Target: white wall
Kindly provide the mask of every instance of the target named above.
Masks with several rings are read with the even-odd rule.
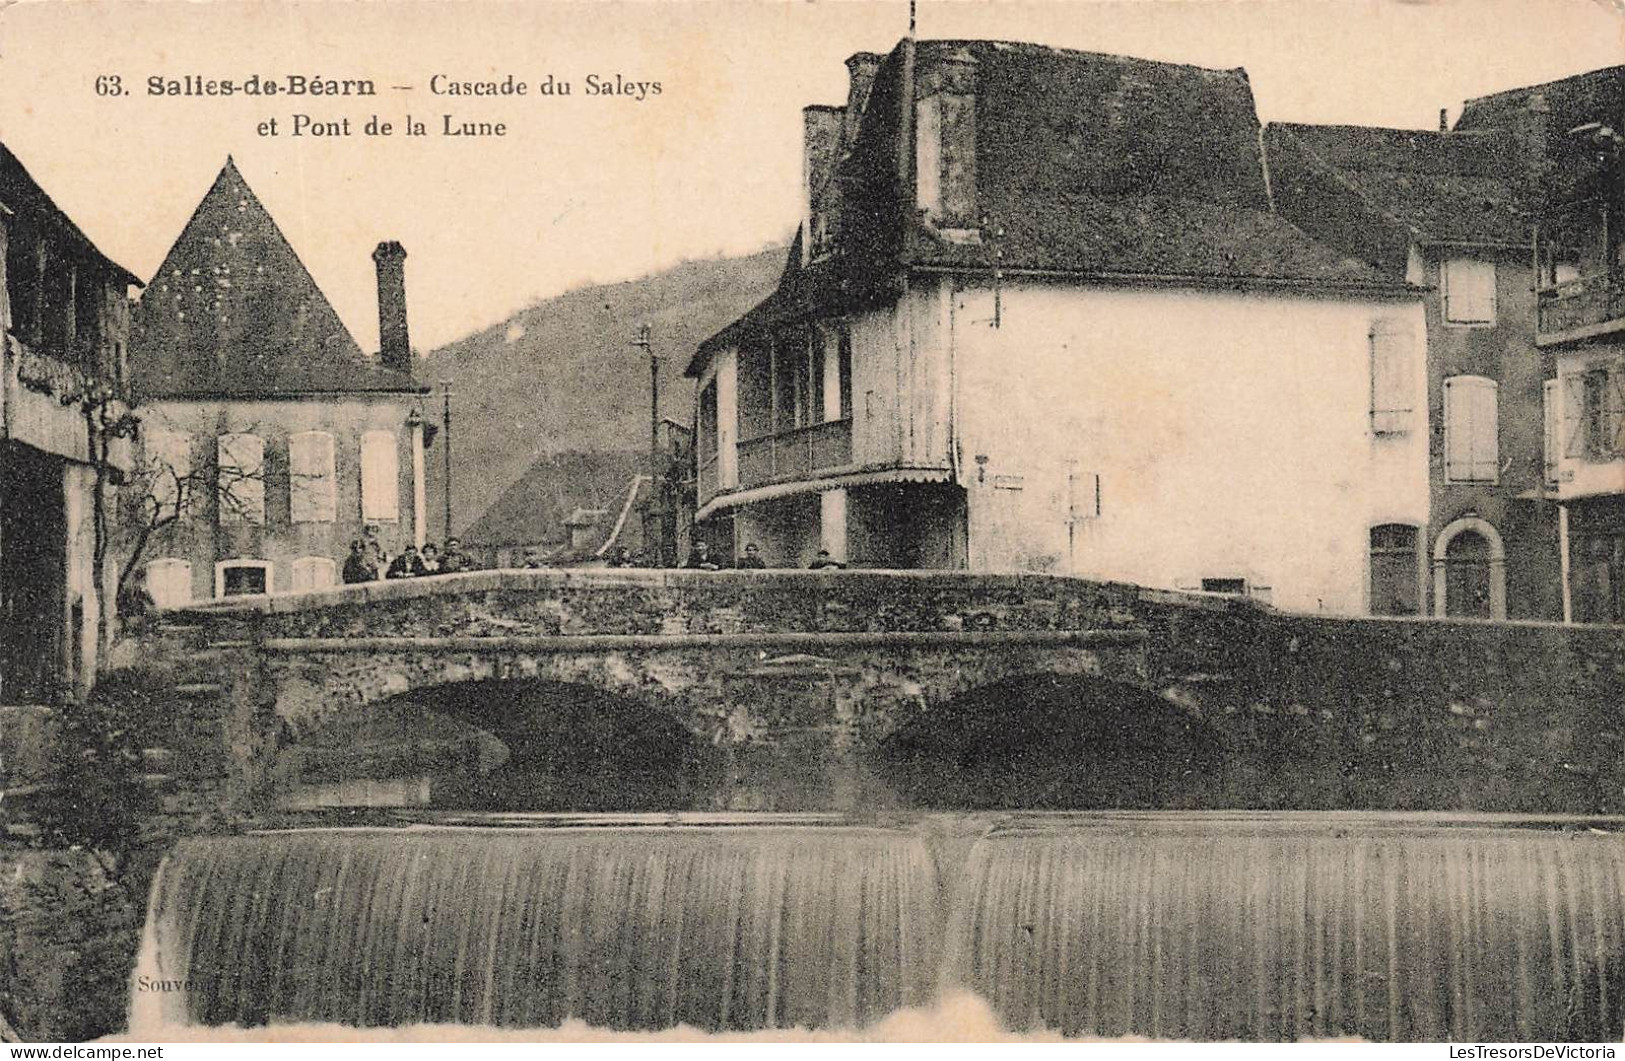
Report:
[[[1336,298],[1143,288],[1076,288],[1013,283],[1003,288],[1000,328],[991,328],[992,293],[984,289],[959,291],[951,306],[962,472],[969,498],[969,562],[972,570],[1051,570],[1157,586],[1195,588],[1202,577],[1247,578],[1281,608],[1358,614],[1366,609],[1368,531],[1374,523],[1401,522],[1425,526],[1428,514],[1424,320],[1420,302],[1363,302]],[[1373,437],[1369,420],[1369,329],[1378,317],[1407,321],[1415,330],[1414,426],[1402,437]],[[1075,524],[1075,541],[1068,546],[1069,472],[1073,472],[1080,510],[1100,475],[1101,516]]]

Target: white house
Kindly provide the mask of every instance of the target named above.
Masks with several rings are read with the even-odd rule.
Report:
[[[755,542],[771,564],[802,566],[821,548],[856,565],[1063,572],[1158,586],[1247,593],[1292,609],[1363,612],[1417,610],[1424,586],[1420,529],[1429,521],[1424,318],[1418,290],[1327,249],[1273,212],[1246,74],[1019,44],[905,40],[888,56],[854,55],[848,105],[806,110],[806,216],[778,292],[696,352],[698,527],[722,553]]]

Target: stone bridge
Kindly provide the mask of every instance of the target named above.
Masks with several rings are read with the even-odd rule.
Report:
[[[406,802],[458,802],[493,764],[466,741],[402,751],[399,740],[364,750],[355,721],[411,705],[418,718],[448,719],[488,735],[529,763],[548,761],[544,800],[487,797],[499,808],[570,807],[574,792],[598,785],[593,806],[663,806],[808,810],[930,805],[1403,808],[1615,812],[1625,804],[1625,630],[1538,624],[1330,618],[1279,614],[1244,601],[1055,577],[919,572],[725,572],[588,570],[481,572],[212,604],[165,615],[150,638],[148,665],[165,667],[176,698],[167,742],[186,790],[245,809],[313,802],[364,779],[376,794],[390,772],[428,779]]]

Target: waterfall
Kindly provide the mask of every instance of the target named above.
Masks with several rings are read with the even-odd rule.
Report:
[[[861,1025],[932,996],[938,882],[926,847],[906,836],[862,829],[674,829],[317,831],[184,841],[169,857],[153,890],[148,977],[186,983],[186,1019],[203,1025],[332,1022],[365,1026],[441,1023],[548,1028],[571,1019],[615,1029],[658,1029],[683,1024],[711,1030]]]
[[[1617,836],[1541,829],[1430,826],[1378,820],[1346,821],[1327,819],[1137,819],[989,836],[974,849],[957,888],[947,931],[946,976],[987,998],[1007,1026],[1106,1036],[1273,1041],[1339,1036],[1395,1041],[1619,1040],[1622,1032],[1625,947],[1625,846]]]
[[[892,828],[800,825],[312,830],[183,841],[155,880],[138,979],[185,985],[162,1018],[194,1025],[336,1022],[363,1028],[431,1023],[546,1029],[572,1020],[613,1030],[855,1028],[965,990],[984,998],[1007,1028],[1081,1035],[1267,1040],[1353,1035],[1382,1041],[1619,1039],[1625,1025],[1625,838],[1583,826],[1393,816],[1102,814],[924,822]],[[132,1002],[132,1024],[160,1008],[138,988]]]

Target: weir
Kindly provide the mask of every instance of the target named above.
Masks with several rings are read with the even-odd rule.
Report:
[[[567,826],[498,818],[479,824],[298,831],[187,840],[170,854],[154,886],[130,1026],[337,1022],[361,1027],[428,1023],[547,1029],[572,1019],[608,1029],[851,1029],[966,988],[986,999],[1007,1028],[1087,1035],[1270,1040],[1347,1036],[1384,1040],[1617,1040],[1625,1030],[1625,840],[1614,822],[1429,815],[1108,813],[1004,816],[923,816],[889,825],[805,824],[771,819],[580,819]],[[182,990],[142,990],[141,978]]]

